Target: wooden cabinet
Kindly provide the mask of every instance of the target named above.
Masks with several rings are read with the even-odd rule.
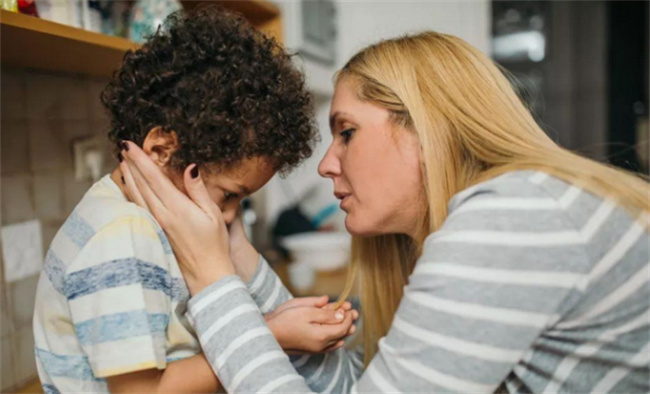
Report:
[[[126,50],[137,48],[139,45],[123,38],[105,35],[17,13],[0,10],[0,29],[1,55],[0,60],[3,66],[30,68],[42,70],[64,72],[95,76],[110,76],[120,63]],[[280,41],[282,40],[282,28],[280,11],[274,4],[263,0],[243,0],[238,1],[210,1],[241,13],[257,28]],[[184,8],[190,9],[208,1],[182,1]]]

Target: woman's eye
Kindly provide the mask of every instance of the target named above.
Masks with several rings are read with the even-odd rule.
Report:
[[[349,129],[347,129],[340,132],[341,137],[342,136],[345,143],[349,142],[351,138],[353,133],[354,133],[355,129],[351,128]]]

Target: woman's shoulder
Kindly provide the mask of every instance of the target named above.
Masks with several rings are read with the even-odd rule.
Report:
[[[583,191],[558,178],[544,172],[528,170],[521,170],[506,173],[472,186],[458,193],[450,200],[448,212],[452,213],[460,209],[468,209],[468,205],[475,205],[480,200],[484,204],[513,209],[536,208],[551,207],[560,201],[567,191],[572,190],[571,196]]]
[[[598,261],[621,239],[630,231],[643,237],[638,218],[633,217],[622,207],[611,200],[597,196],[577,186],[543,172],[533,171],[514,171],[475,185],[455,195],[450,201],[448,217],[439,230],[429,235],[426,241],[424,250],[433,253],[434,249],[473,250],[498,250],[500,254],[512,251],[513,256],[528,252],[540,257],[542,252],[564,261],[570,255],[574,261],[591,262]]]

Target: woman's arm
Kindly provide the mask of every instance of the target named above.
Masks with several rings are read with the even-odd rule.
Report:
[[[265,259],[258,253],[249,241],[245,233],[240,212],[228,229],[230,244],[230,255],[236,271],[237,275],[243,279],[257,305],[264,314],[268,313],[273,310],[278,306],[293,298],[289,291],[282,283],[276,274],[269,266]]]
[[[510,373],[525,373],[524,361],[542,332],[557,322],[561,311],[571,306],[579,292],[575,290],[590,268],[581,237],[561,207],[552,205],[527,212],[510,203],[513,191],[522,190],[526,198],[540,198],[525,183],[506,186],[501,190],[478,190],[455,201],[455,208],[442,229],[428,238],[423,254],[410,278],[390,331],[379,343],[379,350],[365,372],[355,383],[353,373],[346,373],[345,367],[351,365],[349,359],[329,356],[337,362],[313,372],[316,377],[307,382],[296,373],[289,360],[278,352],[272,337],[264,335],[255,316],[237,322],[238,335],[234,337],[219,335],[204,338],[203,346],[208,354],[215,355],[210,361],[228,391],[245,392],[269,391],[288,392],[330,391],[345,392],[346,387],[354,392],[494,392]],[[235,277],[227,277],[209,286],[192,300],[190,310],[199,333],[221,323],[218,319],[230,305],[217,299],[208,304],[200,301],[226,287],[231,288],[228,297],[237,297],[237,303],[252,302],[247,292],[238,290]],[[234,342],[237,349],[228,357],[220,357]],[[330,384],[314,385],[324,373]],[[253,358],[239,359],[236,354],[254,354]]]
[[[419,392],[428,391],[493,392],[520,363],[542,331],[554,324],[566,302],[575,302],[575,288],[589,268],[582,235],[576,230],[559,204],[535,204],[544,193],[525,181],[516,181],[499,189],[482,188],[465,191],[452,201],[452,212],[441,230],[430,236],[407,287],[389,332],[379,343],[379,351],[359,380],[354,384],[355,372],[348,369],[354,362],[343,352],[334,352],[329,361],[315,371],[309,382],[313,386],[326,373],[326,387],[315,387],[319,391]],[[255,304],[241,279],[234,274],[229,257],[222,251],[225,236],[218,208],[204,198],[208,195],[199,179],[192,182],[186,170],[186,185],[194,202],[181,198],[168,190],[145,189],[158,208],[154,214],[169,234],[174,248],[182,258],[180,264],[194,298],[190,301],[189,311],[209,362],[228,392],[313,392],[280,347],[259,312],[240,314],[240,308],[252,309]]]
[[[294,298],[281,281],[275,272],[261,255],[259,255],[256,271],[249,281],[245,283],[253,299],[263,314],[268,313],[274,310],[280,305]]]
[[[217,207],[206,207],[202,209],[185,209],[179,206],[176,212],[171,212],[160,199],[156,198],[155,191],[166,188],[162,193],[163,199],[184,203],[191,202],[187,196],[181,194],[137,146],[130,144],[132,151],[123,153],[127,160],[120,166],[126,182],[126,190],[131,200],[148,209],[167,230],[171,243],[178,245],[178,239],[173,237],[174,231],[169,228],[169,213],[180,213],[180,222],[190,224],[205,223],[205,212],[212,212],[213,218],[221,216]],[[258,308],[264,313],[275,311],[279,305],[287,306],[292,296],[263,258],[254,250],[246,238],[241,225],[236,219],[228,230],[229,242],[220,242],[223,248],[228,244],[230,258],[236,262],[234,269],[227,269],[231,274],[234,270],[245,282],[251,296]],[[345,311],[346,319],[340,324],[324,321],[323,316],[319,317],[323,325],[300,335],[295,335],[306,318],[305,312],[286,323],[287,316],[296,316],[295,310],[285,312],[278,316],[274,314],[267,314],[267,324],[274,327],[274,334],[286,331],[290,336],[284,344],[307,340],[311,343],[291,348],[298,351],[327,352],[342,346],[342,341],[333,343],[326,348],[321,344],[327,344],[330,338],[334,338],[333,333],[340,332],[338,326],[343,328],[350,327],[349,316],[356,319],[356,312],[349,312],[349,305]],[[323,371],[335,371],[339,363],[339,358],[318,354],[295,357],[296,368],[310,380],[316,387],[331,374]],[[192,230],[184,240],[193,240],[198,245],[213,244],[208,237],[204,237],[205,231]],[[360,357],[350,357],[354,365],[346,366],[346,371],[351,371],[355,377],[360,373]],[[226,260],[222,249],[219,253],[209,254],[212,267],[220,260]],[[240,305],[235,314],[239,314],[243,311],[253,311],[258,309]],[[130,157],[135,161],[132,172],[126,164]],[[197,193],[190,183],[186,189],[191,196]],[[203,205],[215,205],[210,201],[204,198]],[[352,334],[352,330],[338,336],[338,338]],[[304,299],[296,300],[302,306]],[[336,350],[338,354],[343,354],[344,350]],[[220,230],[223,235],[223,225],[219,225]],[[139,165],[147,171],[139,171]],[[179,253],[179,261],[183,254]],[[187,170],[185,176],[187,182]]]
[[[313,356],[294,358],[293,365],[272,335],[261,314],[246,314],[235,321],[228,318],[238,306],[255,304],[240,278],[236,276],[228,276],[209,286],[190,301],[189,312],[202,344],[212,366],[221,379],[227,392],[348,392],[360,374],[361,363],[355,352],[342,349],[317,357]]]

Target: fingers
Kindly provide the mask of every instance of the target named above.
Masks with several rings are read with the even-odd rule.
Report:
[[[328,353],[336,350],[343,347],[344,346],[344,342],[343,340],[339,340],[332,345],[326,348],[321,352],[324,353]]]
[[[342,298],[341,298],[333,304],[332,309],[338,309],[342,307],[345,304],[346,300]]]
[[[131,201],[143,208],[149,210],[145,200],[144,199],[132,174],[129,166],[120,153],[119,155],[120,163],[120,170],[122,174],[122,181],[124,185],[126,193],[130,201]]]
[[[149,207],[152,208],[151,192],[163,206],[168,207],[173,206],[173,202],[179,200],[188,198],[181,193],[171,181],[151,159],[147,154],[134,143],[127,141],[123,141],[122,144],[123,149],[121,153],[128,165],[134,178],[138,183],[138,187],[144,199]],[[149,194],[144,186],[145,184],[149,186],[150,193]]]
[[[192,164],[185,169],[184,176],[183,178],[186,191],[188,195],[194,202],[198,206],[215,221],[223,221],[221,211],[217,204],[211,199],[201,176],[199,168],[196,164]]]
[[[335,310],[323,309],[319,308],[315,309],[310,309],[307,310],[309,321],[312,323],[317,323],[322,324],[333,325],[341,323],[345,318],[346,311],[339,310],[333,311]]]
[[[326,304],[328,300],[327,296],[324,295],[319,297],[300,297],[292,299],[282,304],[275,309],[272,313],[278,313],[290,308],[299,307],[312,306],[310,307],[321,308]]]
[[[160,221],[164,218],[166,211],[165,206],[151,189],[138,168],[129,157],[123,156],[120,166],[126,184],[129,189],[129,195],[133,197],[137,196],[139,200],[133,201],[139,205],[145,207]],[[148,157],[146,159],[151,161]]]
[[[333,303],[329,303],[323,307],[326,309],[334,310],[338,309],[342,309],[345,311],[349,311],[352,307],[351,303],[347,301],[344,301],[338,308],[336,307],[338,303],[338,302]]]
[[[339,324],[323,324],[315,327],[315,329],[319,331],[319,335],[322,339],[328,346],[332,344],[330,342],[339,340],[348,335],[350,331],[353,321],[352,315],[350,312],[346,312],[343,319],[339,320]],[[355,328],[353,332],[356,330]]]

